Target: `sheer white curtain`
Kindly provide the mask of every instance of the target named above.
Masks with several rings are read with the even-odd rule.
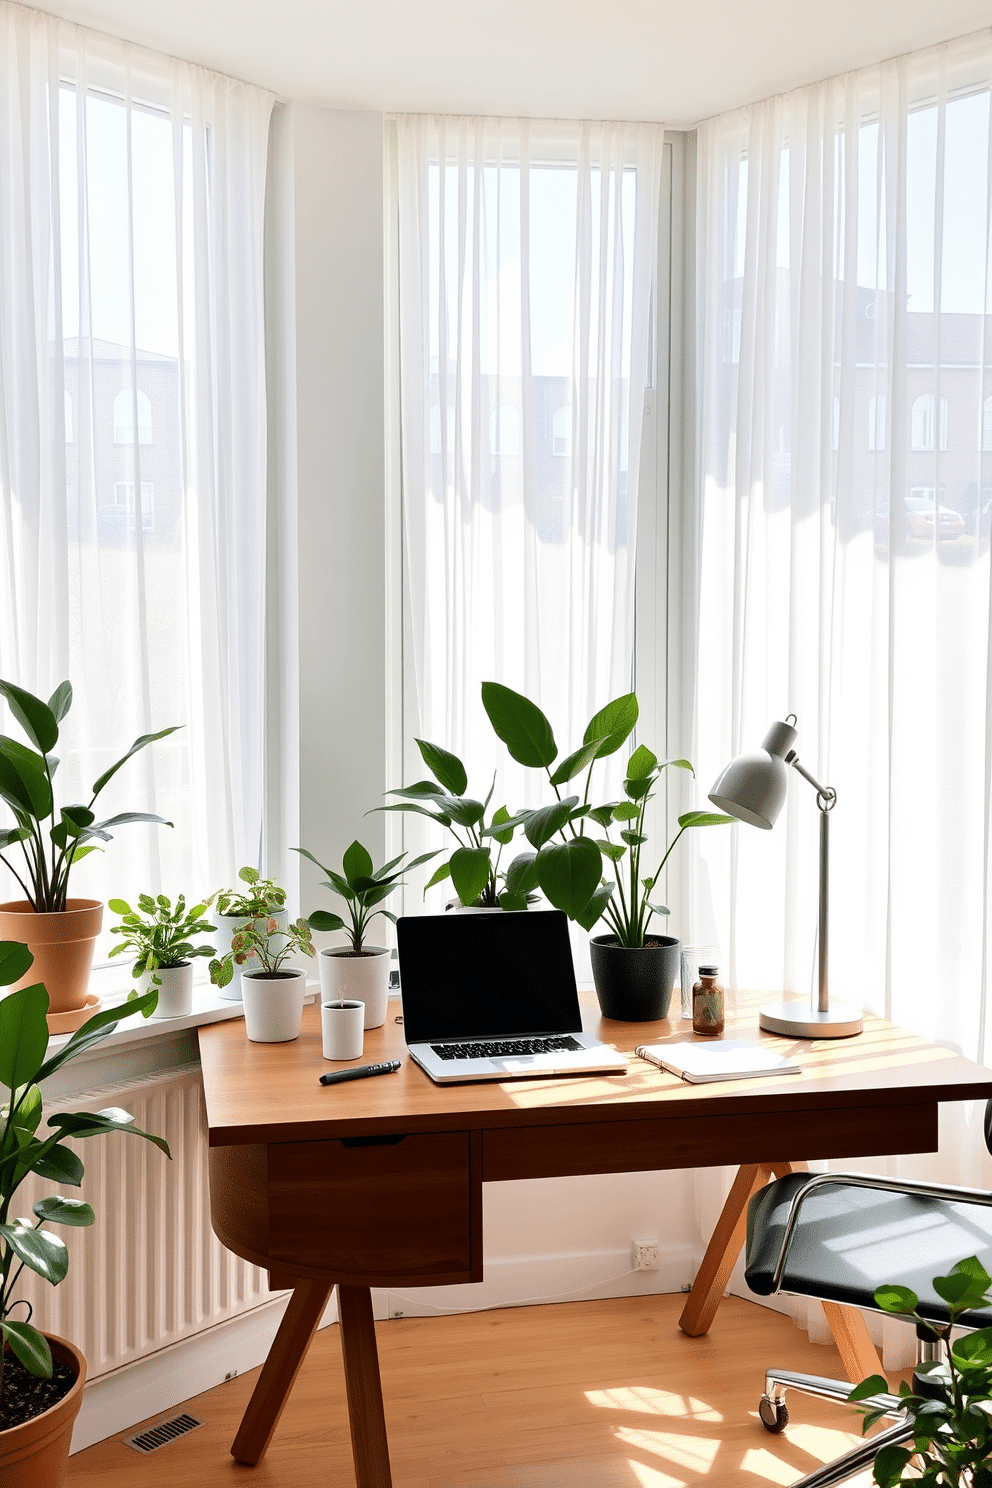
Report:
[[[409,116],[398,119],[401,406],[407,631],[413,662],[404,710],[405,738],[427,737],[466,758],[472,794],[485,794],[497,763],[506,764],[480,704],[481,680],[493,678],[534,698],[551,719],[562,752],[576,745],[595,709],[631,688],[636,503],[644,387],[650,382],[649,337],[663,127],[604,123],[548,124],[521,120]],[[525,803],[527,784],[517,767],[502,774],[499,789],[511,808]]]
[[[0,6],[0,675],[45,695],[65,676],[76,690],[61,762],[69,801],[88,798],[86,788],[138,735],[176,722],[186,726],[121,772],[106,792],[108,809],[151,809],[176,822],[175,830],[132,827],[75,871],[74,889],[99,896],[159,888],[196,894],[221,885],[242,862],[258,860],[262,816],[263,640],[266,442],[261,234],[271,94],[193,66],[153,55],[19,6]]]
[[[833,992],[971,1057],[988,1060],[990,759],[990,534],[992,470],[985,406],[992,390],[990,247],[990,40],[985,36],[820,84],[707,123],[699,132],[699,489],[686,566],[695,583],[696,675],[690,720],[693,753],[704,785],[740,749],[758,745],[770,720],[797,713],[800,758],[839,794],[832,820],[831,959]],[[815,793],[794,778],[786,811],[772,833],[738,827],[728,836],[699,834],[686,861],[692,935],[720,944],[729,980],[737,986],[808,994],[814,974],[817,858]],[[901,1170],[935,1168],[951,1179],[990,1181],[974,1109],[948,1113],[940,1158],[901,1160]]]

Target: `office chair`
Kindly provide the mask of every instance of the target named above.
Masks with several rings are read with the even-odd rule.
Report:
[[[749,1207],[745,1278],[751,1290],[762,1296],[785,1292],[877,1311],[874,1289],[889,1282],[907,1286],[919,1296],[919,1315],[945,1325],[949,1320],[946,1303],[934,1291],[931,1278],[948,1272],[956,1262],[974,1254],[992,1275],[992,1193],[932,1183],[840,1172],[819,1174],[796,1173],[774,1181],[754,1195]],[[863,1403],[884,1409],[896,1424],[800,1479],[792,1488],[831,1488],[870,1466],[881,1447],[911,1441],[914,1430],[896,1395],[884,1395]],[[834,1401],[845,1401],[854,1383],[769,1368],[758,1414],[767,1430],[778,1433],[787,1425],[786,1390],[791,1388]],[[940,1359],[942,1345],[936,1334],[917,1327],[917,1365]],[[967,1312],[958,1323],[972,1329],[992,1326],[992,1309]],[[992,1153],[992,1100],[986,1106],[984,1128],[986,1145]],[[925,1381],[917,1384],[918,1393],[926,1393]]]

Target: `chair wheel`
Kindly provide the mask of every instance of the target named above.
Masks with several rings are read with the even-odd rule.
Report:
[[[778,1434],[784,1430],[789,1420],[789,1412],[784,1402],[771,1400],[767,1395],[762,1395],[759,1404],[759,1416],[765,1429],[771,1433]]]

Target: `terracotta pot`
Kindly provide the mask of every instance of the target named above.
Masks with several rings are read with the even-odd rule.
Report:
[[[54,1358],[77,1371],[77,1377],[69,1392],[54,1406],[20,1425],[0,1431],[0,1482],[4,1488],[64,1488],[67,1477],[67,1466],[74,1422],[81,1405],[86,1374],[85,1358],[70,1343],[56,1336],[46,1335]]]
[[[0,904],[0,939],[21,942],[28,946],[34,957],[32,968],[10,991],[42,981],[49,994],[49,1027],[52,1032],[72,1031],[99,1007],[97,997],[88,993],[95,943],[102,926],[103,906],[100,901],[85,899],[67,899],[65,911],[40,913],[34,911],[27,900]]]

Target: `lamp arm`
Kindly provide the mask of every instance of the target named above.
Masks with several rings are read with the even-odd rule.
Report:
[[[832,788],[821,784],[800,762],[797,754],[793,749],[785,757],[785,762],[794,769],[815,789],[821,810],[831,810],[836,803],[838,793]]]

